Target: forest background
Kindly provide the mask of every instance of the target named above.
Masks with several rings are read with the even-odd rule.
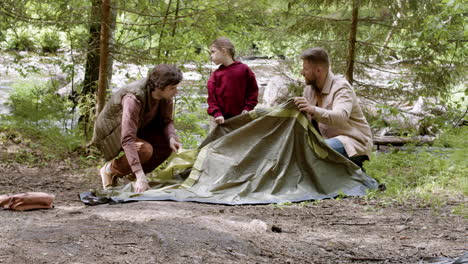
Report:
[[[206,81],[210,74],[208,50],[209,43],[218,36],[225,36],[234,41],[239,58],[259,57],[277,61],[281,72],[295,80],[301,80],[299,53],[307,47],[322,46],[330,52],[334,72],[344,74],[362,100],[373,106],[366,113],[374,132],[389,131],[391,135],[409,139],[424,135],[436,138],[423,147],[412,141],[403,148],[388,148],[386,152],[376,151],[365,167],[369,175],[386,184],[387,192],[370,192],[367,198],[377,198],[385,202],[437,207],[458,200],[452,212],[466,216],[465,202],[468,191],[467,148],[468,144],[466,88],[467,22],[468,6],[464,0],[399,0],[391,1],[373,0],[256,0],[171,0],[159,1],[125,0],[70,0],[66,1],[4,0],[0,3],[0,45],[2,56],[2,79],[7,78],[13,70],[20,74],[12,83],[7,102],[9,113],[1,115],[0,132],[3,147],[7,142],[20,146],[13,151],[2,152],[2,163],[19,163],[34,166],[44,166],[74,154],[81,167],[97,166],[102,160],[98,151],[82,148],[91,137],[94,118],[113,89],[111,79],[120,66],[129,64],[141,66],[169,63],[180,65],[181,69],[198,72],[201,78],[182,83],[176,110],[176,127],[186,148],[195,148],[206,135]],[[60,77],[26,63],[32,58],[55,65],[62,71]],[[421,101],[426,111],[418,113],[416,126],[402,126],[400,120],[412,119],[409,109]],[[70,89],[64,97],[56,94],[66,83]],[[298,87],[290,86],[290,95],[298,94]],[[141,78],[146,72],[136,76],[127,76],[129,80]],[[79,69],[83,71],[83,78],[77,78]],[[36,76],[45,77],[38,83]]]

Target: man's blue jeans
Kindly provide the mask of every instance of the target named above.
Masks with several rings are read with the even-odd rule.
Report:
[[[328,145],[336,151],[344,156],[349,159],[349,157],[346,151],[342,142],[336,138],[330,138],[325,140]]]
[[[347,153],[342,142],[336,138],[330,138],[325,140],[328,145],[336,151],[341,154],[363,169],[363,162],[370,159],[366,155],[360,156],[355,156],[350,158]]]

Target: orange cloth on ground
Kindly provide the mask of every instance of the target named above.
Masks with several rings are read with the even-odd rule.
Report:
[[[53,207],[52,203],[56,197],[54,195],[41,192],[28,192],[24,193],[10,195],[0,195],[0,206],[5,209],[15,210],[20,211],[36,209],[49,209]]]

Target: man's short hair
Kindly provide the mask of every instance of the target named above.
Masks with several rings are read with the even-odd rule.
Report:
[[[148,77],[148,81],[147,85],[150,92],[154,91],[156,89],[165,90],[163,89],[169,85],[174,85],[179,84],[182,80],[182,72],[178,67],[174,65],[165,64],[161,64],[156,66],[149,72]]]
[[[310,48],[303,51],[300,57],[302,59],[310,62],[316,64],[320,64],[318,65],[329,67],[329,58],[328,54],[326,50],[320,47],[313,47],[315,48]]]

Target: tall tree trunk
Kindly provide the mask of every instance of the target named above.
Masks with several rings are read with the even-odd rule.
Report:
[[[348,53],[347,62],[346,77],[348,81],[352,84],[353,80],[353,74],[355,58],[356,40],[358,21],[359,1],[361,0],[353,0],[352,13],[352,17],[351,24],[348,47]]]
[[[96,91],[96,85],[99,78],[99,46],[100,30],[101,10],[101,0],[91,0],[92,7],[88,31],[89,35],[86,59],[85,74],[84,79],[82,84],[83,88],[80,95],[94,94]]]
[[[108,87],[108,64],[109,50],[110,28],[110,19],[111,15],[110,6],[110,0],[102,0],[102,13],[101,26],[100,49],[100,55],[99,78],[98,84],[97,99],[96,116],[101,112],[105,104],[106,91]]]
[[[80,113],[79,122],[80,126],[83,131],[86,138],[88,138],[91,131],[94,118],[96,111],[94,107],[90,107],[90,103],[89,98],[95,98],[96,96],[98,82],[99,78],[100,56],[100,41],[101,29],[102,11],[101,13],[102,5],[101,6],[102,0],[91,0],[92,8],[89,25],[89,37],[86,57],[85,76],[82,85],[82,89],[79,95]],[[116,9],[111,9],[110,20],[109,37],[112,44],[112,42],[116,24]],[[108,56],[107,63],[107,83],[110,83],[112,75],[112,68],[113,60],[112,56]]]
[[[94,112],[94,108],[90,106],[89,98],[93,98],[96,93],[97,82],[99,77],[99,45],[100,31],[101,9],[101,0],[91,0],[91,11],[88,32],[89,36],[86,56],[85,73],[81,91],[72,94],[72,98],[77,98],[77,101],[73,101],[78,105],[80,115],[78,119],[78,123],[84,134],[85,138],[88,138],[91,131],[92,123]]]

